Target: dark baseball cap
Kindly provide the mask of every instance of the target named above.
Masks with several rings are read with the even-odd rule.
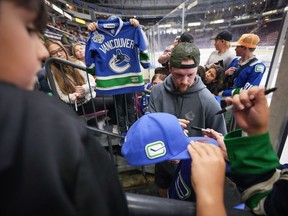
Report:
[[[227,30],[223,31],[217,34],[215,38],[211,38],[216,40],[218,39],[227,41],[231,41],[232,39],[232,35],[230,31]]]
[[[187,32],[185,32],[181,34],[180,38],[180,42],[188,42],[193,43],[194,42],[194,38],[193,35]]]
[[[171,67],[180,68],[194,68],[198,66],[200,62],[200,52],[198,48],[195,44],[188,42],[182,42],[176,46],[173,50],[171,54],[170,61],[170,65]],[[191,65],[182,65],[182,61],[187,58],[189,59],[193,59],[195,63]]]

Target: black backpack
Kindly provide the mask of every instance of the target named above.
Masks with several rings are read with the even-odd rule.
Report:
[[[256,57],[252,59],[245,64],[240,66],[232,75],[226,76],[225,76],[223,84],[224,90],[229,89],[233,87],[234,87],[234,81],[235,79],[245,67],[249,65],[253,62],[259,60]]]

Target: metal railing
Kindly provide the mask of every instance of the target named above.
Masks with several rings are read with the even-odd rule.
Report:
[[[157,197],[150,196],[130,193],[126,193],[126,197],[128,204],[129,216],[152,216],[150,215],[157,216],[194,216],[196,215],[195,210],[195,204],[191,202],[177,200]]]
[[[58,63],[60,66],[60,70],[63,77],[65,77],[65,75],[63,69],[63,65],[68,65],[74,68],[76,68],[83,71],[86,71],[86,67],[83,66],[78,64],[64,59],[58,58],[49,58],[45,63],[46,74],[49,82],[50,87],[54,96],[58,97],[60,101],[61,100],[56,87],[55,82],[55,81],[51,68],[52,63]],[[114,137],[122,139],[125,138],[122,136],[111,132],[96,128],[87,126],[89,130],[94,132],[95,133],[103,135],[107,135],[107,141],[110,157],[113,161],[115,163],[114,155],[113,150],[111,137]],[[95,105],[93,101],[92,104],[94,112],[89,114],[86,114],[84,108],[83,111],[84,115],[82,116],[85,120],[89,119],[94,118],[96,122],[97,125],[98,123],[98,116],[101,115],[106,115],[107,118],[107,110],[96,111]],[[88,84],[89,86],[91,97],[92,99],[92,89],[89,80],[88,73],[86,72]],[[69,100],[71,99],[68,96]],[[73,107],[72,104],[71,107]],[[104,106],[105,108],[105,103]]]

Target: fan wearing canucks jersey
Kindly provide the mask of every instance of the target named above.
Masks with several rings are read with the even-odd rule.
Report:
[[[97,23],[97,27],[94,32],[90,32],[90,36],[86,45],[85,61],[89,72],[91,72],[96,75],[96,85],[97,83],[96,92],[100,95],[112,95],[137,92],[140,92],[144,90],[144,80],[141,72],[140,61],[143,68],[148,68],[150,65],[147,49],[143,33],[139,26],[134,27],[128,22],[124,22],[118,17],[113,16],[106,20],[99,20]]]
[[[228,67],[229,68],[225,71],[224,90],[219,94],[224,97],[228,96],[232,96],[239,93],[242,88],[246,90],[254,86],[259,86],[262,78],[266,69],[266,67],[263,62],[257,59],[254,54],[254,51],[260,40],[258,36],[254,34],[243,34],[237,42],[232,43],[230,44],[236,46],[235,50],[237,58],[233,59],[233,60]]]

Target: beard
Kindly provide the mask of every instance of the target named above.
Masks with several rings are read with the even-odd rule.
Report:
[[[191,86],[192,85],[181,85],[176,88],[178,91],[178,92],[183,93],[187,92]]]

